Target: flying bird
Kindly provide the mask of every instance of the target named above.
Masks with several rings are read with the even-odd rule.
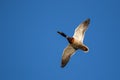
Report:
[[[71,56],[72,55],[77,51],[75,50],[79,50],[79,49],[85,52],[88,52],[89,50],[89,49],[83,42],[85,34],[86,31],[90,22],[90,21],[89,17],[88,19],[82,22],[75,30],[73,37],[70,37],[65,34],[65,33],[57,31],[59,32],[56,32],[66,38],[69,43],[65,49],[64,50],[62,56],[61,66],[62,68],[66,66],[66,65],[69,61]]]

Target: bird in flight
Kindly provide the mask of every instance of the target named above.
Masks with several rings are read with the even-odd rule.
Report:
[[[71,56],[72,55],[77,51],[75,50],[79,50],[79,49],[85,52],[88,52],[89,50],[89,49],[83,42],[85,34],[85,32],[87,29],[90,22],[90,19],[86,19],[88,20],[83,21],[75,30],[73,37],[70,37],[65,34],[65,33],[58,31],[57,33],[61,35],[66,38],[69,43],[65,49],[64,50],[62,56],[61,66],[62,68],[66,66],[66,65],[69,61]]]

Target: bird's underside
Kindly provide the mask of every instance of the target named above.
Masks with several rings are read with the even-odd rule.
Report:
[[[58,33],[67,39],[69,43],[68,45],[64,50],[62,56],[61,66],[62,68],[65,67],[68,62],[69,62],[71,55],[73,55],[76,51],[77,50],[79,49],[85,52],[89,52],[87,51],[89,50],[87,46],[83,44],[84,36],[85,36],[85,32],[87,29],[90,22],[90,19],[88,19],[86,20],[79,25],[75,30],[73,37],[70,37],[65,34],[66,33],[60,32],[58,30]]]

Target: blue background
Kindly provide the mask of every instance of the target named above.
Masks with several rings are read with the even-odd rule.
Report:
[[[0,80],[120,80],[120,41],[120,4],[120,0],[0,0]],[[62,37],[55,32],[58,31],[62,31],[71,36],[72,36],[76,27],[83,21],[87,19],[87,18],[91,18],[91,22],[88,30],[87,30],[84,42],[89,48],[90,50],[87,55],[81,51],[77,51],[65,68],[60,67],[61,60],[61,56],[64,48],[67,46],[68,42]]]

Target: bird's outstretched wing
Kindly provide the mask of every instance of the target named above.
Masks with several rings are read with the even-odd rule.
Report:
[[[88,19],[86,20],[79,25],[75,30],[73,37],[78,40],[82,42],[83,42],[84,37],[86,29],[87,29],[90,22],[90,19]]]
[[[62,57],[61,67],[64,67],[68,62],[71,56],[76,50],[77,49],[74,49],[70,44],[64,49]]]

